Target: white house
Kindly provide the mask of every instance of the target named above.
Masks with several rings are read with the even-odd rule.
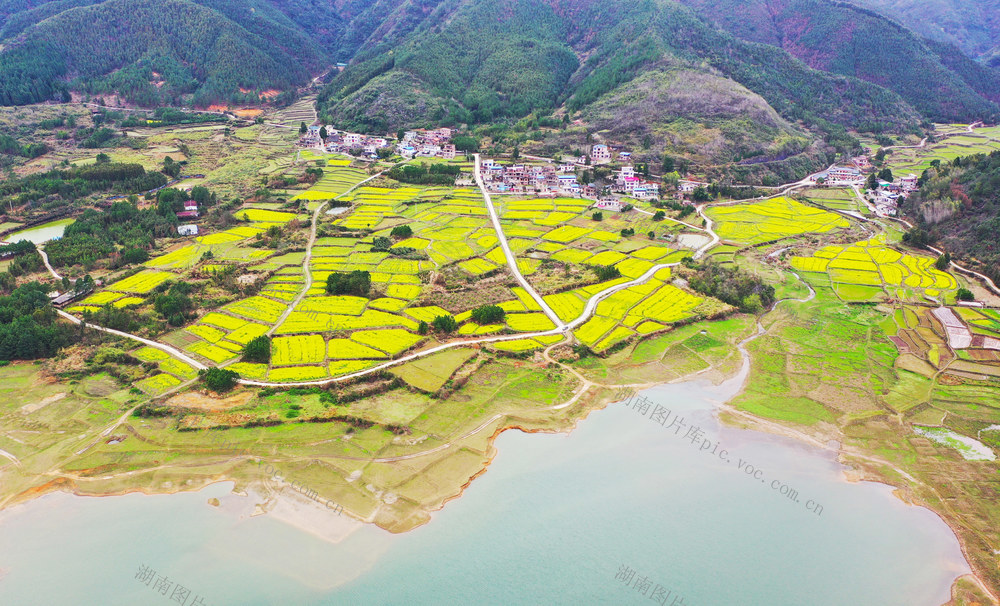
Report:
[[[705,183],[689,180],[678,180],[678,191],[681,193],[688,193],[692,192],[699,187],[707,185]]]
[[[603,199],[598,201],[592,206],[595,208],[617,212],[621,212],[623,205],[620,200],[614,199]]]
[[[611,154],[607,145],[601,144],[596,144],[592,146],[591,154],[591,158],[594,163],[598,163],[609,162],[611,159]]]
[[[198,235],[198,226],[191,224],[186,224],[184,225],[178,225],[177,230],[179,235],[184,236],[194,236]]]

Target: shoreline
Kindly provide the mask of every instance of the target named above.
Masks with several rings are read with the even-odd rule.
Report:
[[[471,484],[486,473],[499,454],[495,442],[500,435],[509,430],[517,430],[523,433],[570,434],[594,412],[603,410],[615,402],[613,393],[609,400],[589,388],[604,386],[590,385],[572,403],[582,408],[560,426],[554,428],[530,427],[528,422],[520,421],[501,422],[487,438],[486,457],[480,469],[472,475],[452,494],[435,506],[421,509],[427,515],[416,523],[404,524],[405,528],[387,528],[377,523],[377,509],[367,520],[344,507],[345,519],[353,528],[334,541],[325,533],[326,525],[310,526],[307,522],[329,517],[328,513],[314,504],[305,505],[316,510],[302,515],[302,511],[284,512],[296,501],[295,497],[283,494],[284,488],[264,494],[255,490],[263,481],[250,481],[240,488],[240,480],[224,475],[215,477],[196,486],[177,486],[167,490],[151,490],[146,487],[137,487],[114,492],[90,493],[80,491],[74,479],[62,476],[16,495],[0,508],[0,512],[32,501],[53,492],[64,492],[74,496],[95,498],[121,496],[137,493],[149,496],[161,496],[198,492],[218,483],[232,483],[232,488],[226,497],[249,498],[257,497],[264,502],[253,503],[254,512],[250,517],[272,515],[274,519],[322,540],[337,543],[370,523],[396,537],[431,523],[434,512],[443,510],[448,503],[460,499]],[[906,505],[927,509],[945,524],[956,539],[969,572],[959,575],[952,580],[949,589],[953,601],[961,581],[969,582],[993,600],[994,605],[1000,604],[998,598],[976,571],[963,535],[949,519],[916,495],[912,486],[900,485],[847,459],[853,456],[869,462],[888,466],[896,472],[918,484],[924,484],[888,462],[845,448],[842,441],[828,435],[825,444],[821,439],[827,431],[816,434],[798,430],[778,422],[758,417],[728,404],[745,390],[749,379],[750,359],[745,344],[767,332],[758,324],[758,331],[736,345],[743,359],[738,371],[726,376],[714,365],[678,378],[642,384],[637,390],[694,382],[705,383],[716,388],[739,379],[740,386],[722,400],[713,401],[713,415],[721,425],[790,439],[832,455],[830,459],[841,466],[841,481],[848,483],[872,482],[891,488],[894,496]],[[701,376],[714,372],[720,373],[711,378]],[[220,506],[206,501],[206,505],[216,507]]]

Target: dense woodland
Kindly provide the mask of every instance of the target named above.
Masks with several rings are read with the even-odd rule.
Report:
[[[8,295],[0,295],[0,360],[27,360],[51,356],[62,347],[72,343],[76,338],[77,332],[70,324],[56,321],[58,317],[52,307],[47,292],[51,289],[39,283],[33,282],[18,287]]]
[[[155,238],[162,238],[176,235],[177,220],[172,211],[162,213],[152,209],[139,209],[130,201],[118,201],[105,211],[88,209],[72,224],[67,227],[62,238],[51,242],[45,247],[52,266],[59,267],[79,264],[90,268],[100,260],[114,255],[111,263],[144,262],[149,255],[142,252],[152,247]]]
[[[736,267],[729,267],[711,262],[696,264],[689,262],[688,267],[694,272],[687,277],[691,288],[703,294],[714,297],[746,313],[759,313],[775,303],[775,287],[766,284],[757,276],[747,273]]]
[[[150,190],[167,184],[167,178],[163,173],[147,171],[139,164],[104,162],[65,169],[56,169],[19,178],[10,178],[0,182],[0,201],[5,205],[9,203],[16,207],[24,206],[45,210],[63,208],[68,204],[97,192],[125,194]]]

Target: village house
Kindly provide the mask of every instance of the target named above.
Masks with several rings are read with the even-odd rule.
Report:
[[[699,187],[702,187],[708,184],[692,180],[687,180],[683,179],[678,181],[678,192],[682,194],[690,193]]]
[[[918,177],[911,173],[906,176],[899,179],[900,186],[904,191],[909,192],[915,191],[919,188],[918,185]]]
[[[620,200],[613,198],[603,198],[596,201],[592,206],[594,208],[615,212],[619,212],[623,209],[624,205]]]
[[[825,178],[828,184],[856,184],[863,181],[864,177],[858,169],[849,167],[841,167],[837,166],[830,169],[824,173],[820,173],[815,177],[820,178]]]
[[[863,155],[852,158],[852,162],[856,168],[862,171],[870,171],[873,167],[867,155]]]
[[[454,144],[447,144],[442,146],[441,151],[441,157],[448,160],[454,159],[456,156],[456,148]]]
[[[183,225],[178,225],[177,230],[178,234],[182,236],[194,236],[198,235],[198,226],[193,224],[185,224]]]
[[[178,218],[196,218],[199,216],[199,212],[197,203],[193,200],[189,200],[184,202],[183,211],[175,213]]]
[[[607,145],[600,144],[596,144],[592,146],[590,158],[594,164],[611,162],[611,154]]]

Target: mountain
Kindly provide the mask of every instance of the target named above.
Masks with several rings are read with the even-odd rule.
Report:
[[[179,102],[182,95],[193,95],[193,102],[203,104],[238,96],[240,90],[292,89],[329,64],[327,53],[315,39],[268,1],[202,0],[195,2],[187,0],[108,0],[102,3],[85,0],[59,0],[48,2],[5,0],[0,6],[0,38],[5,46],[0,56],[0,104],[21,104],[46,100],[68,89],[94,93],[117,91],[133,101],[148,104]]]
[[[994,59],[994,67],[1000,67],[1000,11],[995,0],[851,0],[854,4],[875,10],[894,19],[919,34],[935,41],[952,44],[974,58],[985,60]]]
[[[856,77],[893,90],[929,119],[940,122],[964,121],[973,116],[989,117],[997,115],[1000,98],[1000,73],[974,61],[947,43],[927,41],[893,21],[874,12],[846,4],[824,0],[680,0],[714,25],[742,39],[782,48],[815,69]]]
[[[570,149],[585,145],[582,130],[630,143],[648,160],[665,153],[681,155],[705,165],[767,166],[772,175],[794,176],[858,145],[845,129],[875,132],[916,132],[921,121],[993,120],[1000,116],[1000,77],[996,71],[974,61],[949,44],[925,40],[874,12],[828,0],[169,0],[0,0],[0,103],[19,104],[48,99],[72,89],[91,93],[117,91],[140,103],[203,103],[299,86],[337,60],[350,63],[319,95],[319,110],[325,119],[351,129],[382,132],[419,125],[490,125],[517,130],[522,140],[539,139],[540,147]],[[540,122],[568,125],[543,133]],[[536,125],[526,134],[521,121]]]
[[[322,97],[323,109],[329,117],[372,128],[387,128],[424,121],[487,122],[496,118],[519,117],[536,110],[550,111],[564,103],[575,112],[646,71],[674,64],[730,79],[758,95],[788,119],[799,119],[805,116],[853,126],[876,121],[896,128],[912,122],[917,115],[898,95],[860,80],[827,74],[812,69],[776,48],[744,42],[708,26],[681,4],[663,1],[627,2],[623,0],[460,0],[439,3],[431,15],[393,46],[365,43],[349,68],[339,75]]]

